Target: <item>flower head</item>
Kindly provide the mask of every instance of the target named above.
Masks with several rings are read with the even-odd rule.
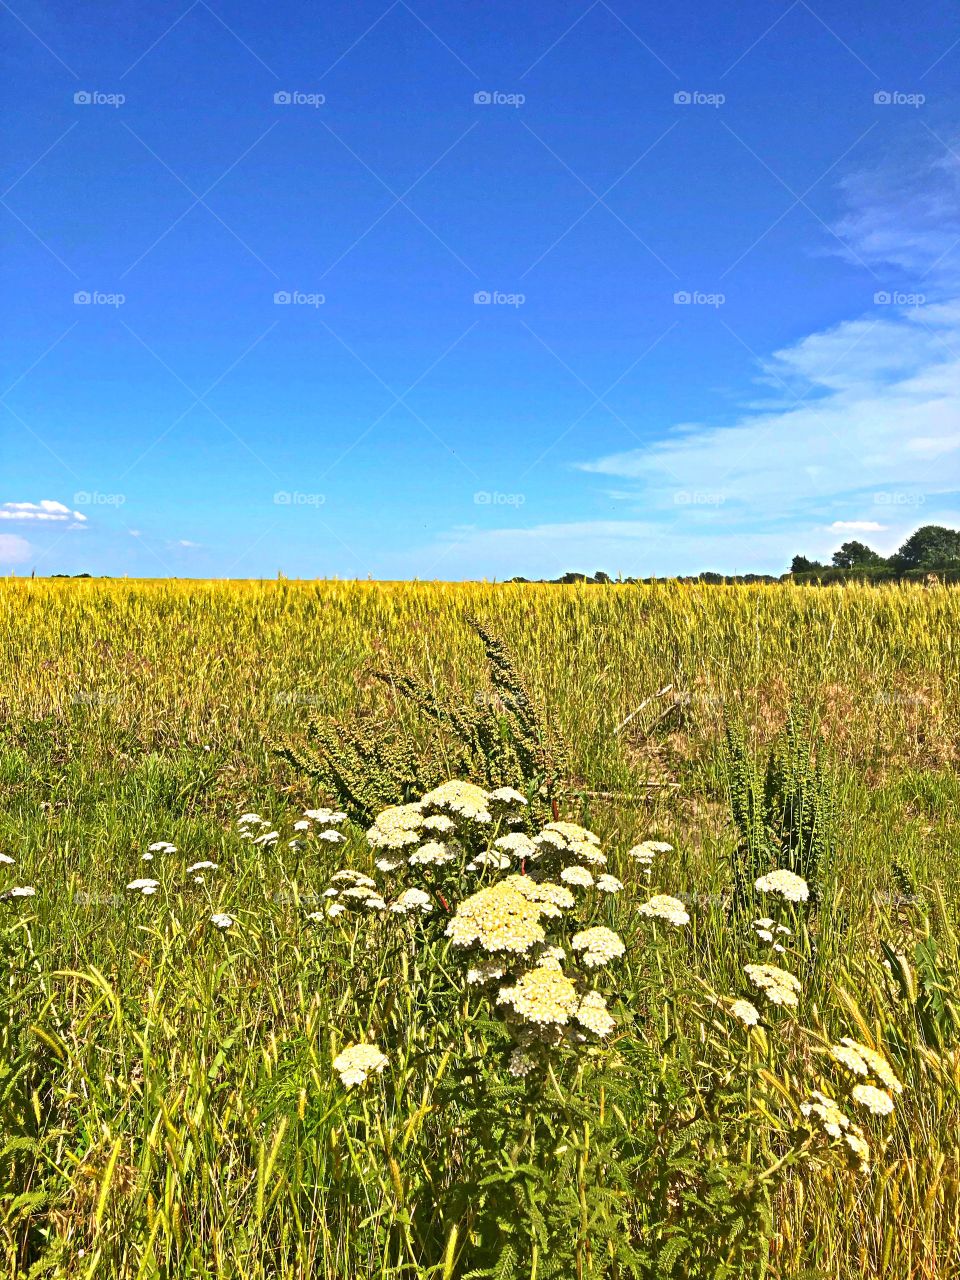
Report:
[[[127,888],[131,890],[138,891],[147,896],[151,895],[156,893],[159,887],[159,883],[156,879],[140,878],[128,883]]]
[[[800,1104],[800,1111],[806,1118],[815,1117],[826,1134],[832,1138],[840,1138],[844,1132],[850,1128],[850,1122],[848,1118],[840,1109],[835,1101],[818,1091],[814,1091],[808,1101]]]
[[[347,1047],[333,1060],[333,1068],[339,1074],[342,1084],[347,1088],[363,1085],[370,1075],[382,1072],[388,1064],[388,1058],[374,1045],[361,1043]]]
[[[210,923],[218,929],[223,930],[229,929],[235,923],[233,918],[229,915],[225,913],[215,913],[210,916]]]
[[[605,998],[597,991],[591,990],[584,995],[574,1016],[577,1022],[597,1036],[604,1037],[608,1035],[614,1030],[616,1025],[615,1020],[608,1010]]]
[[[496,1003],[509,1005],[523,1021],[541,1025],[545,1024],[564,1025],[576,1011],[580,1003],[576,989],[571,981],[559,969],[543,968],[538,967],[523,974],[514,986],[500,990]]]
[[[596,889],[601,892],[605,893],[614,894],[621,891],[624,887],[623,882],[611,875],[607,874],[600,874],[596,880]]]
[[[574,950],[582,953],[581,959],[584,965],[591,968],[602,966],[623,955],[625,951],[624,943],[615,932],[603,926],[595,926],[574,935],[571,944]]]
[[[36,895],[36,889],[32,886],[18,886],[8,889],[1,897],[14,899],[32,897]]]
[[[390,906],[391,911],[398,914],[407,914],[414,911],[418,911],[423,914],[427,914],[433,910],[433,905],[428,894],[417,888],[409,888],[403,891],[400,895]]]
[[[745,999],[739,998],[731,1001],[728,1005],[729,1012],[746,1026],[750,1027],[758,1024],[760,1015],[754,1005]]]
[[[594,884],[593,876],[585,867],[575,864],[561,869],[559,878],[565,883],[579,887],[591,888]]]
[[[309,809],[304,811],[304,817],[318,823],[333,825],[338,825],[345,821],[347,817],[346,813],[334,811],[327,808],[312,810]],[[294,829],[302,829],[296,823]]]
[[[840,1046],[831,1046],[831,1052],[837,1060],[835,1050],[842,1048],[857,1056],[866,1067],[868,1072],[855,1071],[856,1074],[871,1074],[889,1090],[898,1094],[903,1091],[903,1086],[884,1056],[868,1046],[847,1037],[842,1037]]]
[[[747,964],[744,971],[751,983],[765,994],[766,998],[773,1004],[793,1006],[797,1005],[801,984],[793,974],[776,966],[765,964]]]
[[[524,895],[508,881],[503,881],[479,891],[462,901],[445,931],[455,946],[479,945],[482,950],[491,953],[508,952],[522,955],[535,944],[544,941],[545,935],[540,922],[541,909],[538,903]]]
[[[186,873],[191,874],[195,872],[206,870],[218,870],[218,864],[208,860],[204,860],[193,864],[186,868]]]
[[[891,1114],[894,1109],[894,1100],[888,1092],[867,1084],[858,1084],[853,1087],[851,1094],[852,1099],[869,1110],[872,1114],[882,1116]]]
[[[409,845],[419,843],[419,829],[423,823],[423,816],[419,803],[414,803],[390,807],[377,816],[372,827],[366,832],[368,841],[373,848],[384,849],[399,849]]]
[[[488,806],[490,797],[486,791],[472,783],[455,780],[451,780],[428,792],[419,803],[425,808],[447,809],[463,817],[479,823],[490,823],[491,817]]]
[[[778,869],[758,878],[755,882],[755,888],[760,892],[777,894],[789,902],[796,903],[808,901],[809,895],[809,887],[805,879],[787,869]]]
[[[666,894],[657,894],[639,908],[641,914],[654,919],[661,919],[676,927],[680,927],[690,922],[690,917],[683,904],[679,899]]]

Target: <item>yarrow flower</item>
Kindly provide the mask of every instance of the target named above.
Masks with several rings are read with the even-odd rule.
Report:
[[[533,840],[534,844],[539,846],[543,852],[553,849],[566,855],[574,860],[594,865],[605,865],[606,857],[599,848],[600,841],[596,834],[577,824],[561,821],[549,822]]]
[[[602,966],[626,953],[624,943],[615,932],[603,926],[596,926],[573,935],[571,943],[574,950],[583,953],[581,957],[583,964],[591,968]]]
[[[848,1037],[842,1037],[840,1044],[831,1045],[830,1052],[835,1061],[857,1075],[867,1077],[871,1075],[877,1079],[889,1090],[898,1094],[903,1091],[903,1086],[884,1056],[871,1048]]]
[[[529,836],[521,832],[513,832],[497,838],[493,843],[493,847],[511,854],[518,859],[528,858],[534,859],[540,856],[540,849]]]
[[[690,917],[683,903],[678,899],[669,895],[657,894],[639,908],[640,914],[652,918],[661,919],[676,927],[680,927],[690,922]]]
[[[587,869],[579,865],[574,865],[563,868],[560,873],[560,879],[566,883],[579,887],[591,887],[595,884],[593,877]]]
[[[8,890],[1,896],[5,898],[24,898],[36,896],[36,889],[32,886],[18,886]]]
[[[494,801],[504,806],[511,806],[515,805],[528,806],[528,801],[520,792],[509,786],[504,786],[492,790],[489,794],[489,799]]]
[[[832,1138],[840,1138],[844,1132],[850,1128],[850,1122],[848,1118],[840,1109],[836,1102],[819,1091],[813,1091],[809,1100],[800,1104],[800,1111],[807,1118],[816,1117],[824,1131]]]
[[[186,868],[186,874],[191,874],[195,872],[206,870],[218,870],[218,864],[208,860],[204,860],[193,864]]]
[[[623,882],[611,875],[607,874],[601,874],[596,881],[596,889],[601,892],[605,893],[614,894],[620,891],[624,888]]]
[[[334,830],[326,830],[319,833],[318,839],[331,843],[338,843],[345,842],[346,838],[342,833]]]
[[[672,852],[674,847],[665,841],[646,840],[628,850],[627,856],[640,863],[643,870],[649,875],[656,854]]]
[[[407,888],[390,906],[391,911],[398,914],[407,914],[414,910],[426,914],[433,910],[433,905],[428,894],[417,888]]]
[[[512,860],[508,854],[492,850],[480,852],[467,866],[468,870],[477,870],[489,867],[499,870],[504,870],[512,866]]]
[[[868,1084],[857,1084],[851,1090],[852,1099],[869,1110],[872,1114],[882,1116],[891,1114],[894,1109],[894,1101],[889,1093]]]
[[[13,858],[6,854],[0,852],[0,864],[9,865],[14,865],[15,861]]]
[[[572,892],[564,886],[547,881],[537,881],[526,875],[513,874],[505,879],[502,883],[518,892],[539,908],[540,915],[549,918],[558,918],[564,910],[569,910],[576,904]]]
[[[420,803],[425,808],[448,809],[463,817],[482,824],[492,821],[488,806],[490,797],[486,791],[472,783],[455,780],[450,780],[424,795]]]
[[[604,1037],[610,1034],[615,1028],[616,1024],[615,1020],[608,1010],[605,998],[597,991],[591,990],[584,995],[574,1016],[577,1022],[597,1036]]]
[[[528,1075],[536,1066],[536,1062],[524,1049],[514,1048],[508,1063],[508,1072],[515,1077],[522,1078]]]
[[[311,810],[309,809],[304,811],[304,817],[317,823],[333,825],[337,825],[345,821],[347,817],[346,813],[334,811],[326,808]],[[296,829],[301,829],[298,824],[294,824]]]
[[[524,895],[507,880],[479,891],[462,901],[447,926],[446,933],[455,946],[479,945],[482,950],[492,953],[507,952],[524,955],[534,944],[545,941],[545,934],[540,922],[541,909],[538,903]]]
[[[177,847],[171,843],[164,841],[159,841],[148,845],[148,852],[153,853],[158,852],[172,854],[177,852]]]
[[[370,1075],[382,1072],[390,1060],[374,1045],[361,1043],[347,1047],[333,1060],[333,1068],[339,1074],[342,1084],[347,1088],[364,1085]]]
[[[733,1000],[727,1005],[729,1013],[748,1027],[759,1024],[760,1014],[753,1004],[745,999],[738,998]]]
[[[765,994],[772,1004],[794,1006],[798,1005],[798,997],[801,987],[799,980],[791,973],[776,966],[765,964],[747,964],[744,971],[751,983]]]
[[[789,902],[798,903],[807,901],[809,897],[809,887],[805,879],[787,869],[777,869],[759,877],[755,882],[755,889],[761,892],[777,894]]]
[[[229,915],[225,913],[215,913],[210,916],[210,923],[219,930],[225,930],[230,928],[235,923],[233,918]]]
[[[420,842],[419,830],[425,819],[418,803],[389,807],[377,816],[372,827],[366,833],[368,842],[374,849],[398,849]]]
[[[409,864],[413,866],[420,865],[442,865],[455,860],[455,855],[448,846],[437,841],[429,841],[418,848],[408,859]]]
[[[159,881],[152,879],[143,878],[134,880],[127,885],[128,889],[141,892],[143,895],[148,896],[156,893],[159,887]]]
[[[509,1005],[523,1021],[541,1025],[546,1024],[561,1026],[566,1024],[579,1007],[580,1002],[575,986],[559,969],[535,968],[522,975],[514,987],[500,989],[496,1003]]]

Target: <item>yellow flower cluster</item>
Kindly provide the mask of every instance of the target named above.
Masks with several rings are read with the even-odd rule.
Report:
[[[594,833],[576,824],[560,821],[548,823],[534,839],[534,843],[539,846],[542,852],[556,852],[564,855],[570,860],[597,866],[606,864],[606,858],[599,847],[599,837]]]
[[[744,971],[751,983],[765,994],[766,998],[773,1004],[780,1005],[796,1006],[801,988],[799,980],[791,973],[776,966],[765,964],[747,964]]]
[[[454,780],[442,784],[422,797],[420,804],[424,809],[446,809],[472,821],[485,824],[491,821],[489,806],[490,796],[484,789],[472,783]]]
[[[609,1012],[605,998],[598,992],[592,989],[584,995],[574,1017],[583,1027],[599,1037],[607,1037],[615,1028],[615,1020]]]
[[[747,1027],[758,1025],[760,1014],[753,1004],[745,999],[738,998],[730,1001],[727,1006],[731,1015],[735,1017]]]
[[[398,849],[414,844],[419,843],[420,837],[418,833],[424,821],[424,816],[418,803],[389,807],[377,816],[372,827],[366,833],[368,841],[373,848]]]
[[[522,895],[529,901],[537,905],[542,916],[548,918],[558,918],[564,910],[568,910],[575,905],[575,899],[569,889],[551,882],[536,881],[528,876],[513,874],[502,882]]]
[[[576,1013],[581,1003],[576,988],[560,969],[537,967],[522,975],[514,986],[501,989],[497,998],[497,1004],[508,1004],[523,1021],[539,1025],[547,1024],[562,1026]]]
[[[517,890],[509,881],[520,877],[512,877],[472,894],[462,902],[447,927],[446,932],[456,946],[478,945],[489,953],[507,952],[524,955],[534,944],[545,941],[544,931],[540,923],[541,909],[538,903]]]

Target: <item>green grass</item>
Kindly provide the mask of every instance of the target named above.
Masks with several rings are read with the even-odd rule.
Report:
[[[0,1169],[0,1272],[13,1275],[80,1277],[461,1277],[493,1256],[483,1205],[550,1210],[553,1184],[488,1182],[508,1158],[564,1185],[572,1275],[656,1275],[616,1260],[616,1242],[657,1240],[665,1275],[751,1274],[735,1252],[737,1213],[762,1240],[751,1206],[760,1170],[796,1148],[787,1117],[823,1067],[818,1038],[846,1035],[884,1045],[907,1087],[890,1121],[869,1121],[876,1158],[867,1178],[796,1158],[772,1182],[769,1276],[947,1276],[960,1270],[960,1039],[948,1007],[957,995],[957,854],[960,843],[960,591],[913,588],[572,588],[343,584],[37,583],[0,581],[0,847],[16,864],[0,868],[0,885],[36,885],[37,898],[0,904],[8,982],[0,1010],[0,1106],[9,1142]],[[459,997],[456,964],[441,951],[368,946],[364,934],[307,921],[337,866],[372,866],[362,832],[351,831],[347,846],[257,849],[237,837],[236,814],[255,809],[283,830],[319,797],[270,754],[267,739],[296,729],[308,712],[389,714],[389,696],[365,674],[385,651],[426,676],[474,689],[481,673],[479,644],[461,619],[468,609],[500,628],[567,737],[574,779],[565,817],[596,829],[627,891],[593,918],[616,927],[630,947],[615,988],[623,1030],[606,1064],[571,1065],[537,1107],[505,1077],[497,1020]],[[799,1017],[772,1015],[765,1049],[709,1015],[706,991],[748,995],[741,966],[756,955],[728,915],[735,832],[728,813],[720,749],[725,711],[743,718],[759,751],[774,737],[795,694],[815,710],[837,771],[842,833],[815,933],[817,956],[796,952],[805,990]],[[634,909],[648,891],[624,851],[648,835],[677,846],[656,868],[652,887],[690,901],[690,928],[654,938]],[[906,955],[915,980],[927,936],[936,940],[943,1037],[935,1044],[883,965],[882,941]],[[390,1046],[391,1067],[373,1089],[346,1095],[330,1067],[337,1050],[365,1033]],[[686,1218],[691,1240],[673,1261],[663,1251]],[[195,886],[182,869],[204,858],[220,867]],[[142,864],[147,844],[169,839],[180,852]],[[163,883],[150,899],[124,887],[146,873]],[[209,925],[210,913],[226,910],[238,924],[224,934]],[[517,1275],[551,1274],[543,1251]],[[673,1150],[692,1134],[689,1161]],[[760,1098],[777,1123],[758,1120]],[[722,1195],[709,1177],[726,1170]]]

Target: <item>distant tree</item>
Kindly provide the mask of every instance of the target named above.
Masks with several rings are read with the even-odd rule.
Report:
[[[960,563],[960,531],[934,525],[927,525],[917,529],[903,544],[893,560],[899,570],[919,569],[935,569],[955,566]]]
[[[790,572],[795,574],[805,572],[810,572],[824,569],[826,566],[817,561],[811,560],[804,556],[800,555],[796,555],[792,560]]]
[[[833,554],[832,561],[834,567],[842,569],[851,569],[869,567],[879,567],[886,563],[883,557],[861,542],[854,540],[845,543]]]
[[[594,581],[598,584],[606,585],[611,584],[612,580],[606,572],[599,570],[597,570],[594,576]]]

